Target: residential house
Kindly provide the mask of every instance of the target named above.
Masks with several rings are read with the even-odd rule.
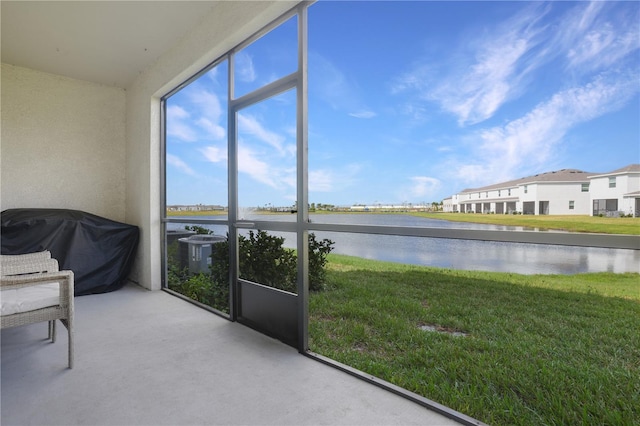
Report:
[[[640,165],[635,164],[604,174],[591,173],[573,169],[566,169],[538,174],[519,179],[472,189],[466,189],[448,198],[444,204],[444,211],[455,212],[509,214],[518,213],[540,215],[577,215],[606,214],[613,215],[628,214],[639,215]]]
[[[633,164],[604,174],[594,175],[590,177],[590,190],[592,205],[592,213],[594,216],[599,215],[631,215],[636,217],[640,217],[640,164]]]

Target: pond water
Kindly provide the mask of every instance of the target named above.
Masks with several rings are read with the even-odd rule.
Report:
[[[333,253],[350,255],[370,259],[465,270],[476,270],[530,274],[570,274],[592,272],[640,272],[640,250],[628,250],[512,243],[458,240],[329,232],[314,232],[319,239],[328,238],[335,242]],[[453,222],[402,215],[380,214],[310,214],[310,221],[318,223],[348,224],[495,230],[526,230],[520,227]],[[249,220],[294,221],[296,215],[259,215],[253,214],[245,218]],[[269,232],[286,237],[286,246],[295,247],[295,237],[292,233]],[[225,235],[227,231],[226,227],[217,225],[205,225],[216,234]],[[184,225],[171,223],[168,229],[184,229]],[[227,219],[217,215],[211,219]]]

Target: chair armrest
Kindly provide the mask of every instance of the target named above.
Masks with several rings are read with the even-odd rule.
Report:
[[[17,259],[9,259],[5,260],[3,255],[0,272],[0,276],[9,276],[27,274],[50,272],[55,272],[59,270],[58,260],[52,258],[46,259],[42,259],[35,257],[29,257]]]
[[[22,254],[12,255],[0,255],[0,262],[4,265],[5,262],[11,262],[18,261],[16,262],[25,261],[31,261],[44,260],[51,259],[51,252],[47,250],[43,250],[45,251]]]
[[[74,276],[73,271],[67,270],[52,272],[28,274],[24,275],[4,276],[0,277],[0,290],[16,289],[48,283],[54,283],[56,282],[60,284],[60,291],[61,297],[67,300],[73,300],[74,290]]]

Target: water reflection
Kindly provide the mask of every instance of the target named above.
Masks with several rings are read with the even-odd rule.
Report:
[[[627,250],[511,243],[457,240],[328,232],[316,232],[317,237],[330,239],[336,242],[334,253],[387,261],[465,270],[476,270],[530,274],[570,274],[590,272],[640,272],[640,250]],[[525,230],[521,227],[475,224],[443,221],[402,215],[385,215],[367,214],[355,215],[346,214],[342,215],[310,215],[312,222],[343,224],[354,223],[370,225],[454,228],[460,229]],[[289,215],[256,216],[254,220],[291,220]],[[206,225],[217,234],[226,234],[226,227],[219,225]],[[295,241],[289,234],[283,236],[287,237],[286,245],[291,248],[295,247]],[[184,225],[170,223],[170,229],[183,229]]]
[[[465,270],[476,270],[530,274],[571,274],[587,272],[640,272],[640,252],[633,250],[606,249],[511,243],[436,239],[428,238],[387,236],[319,232],[316,236],[336,241],[335,253],[351,255],[371,259]]]

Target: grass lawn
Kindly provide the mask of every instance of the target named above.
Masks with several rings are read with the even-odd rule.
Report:
[[[525,275],[440,269],[367,260],[330,254],[328,268],[328,291],[312,294],[310,300],[310,350],[321,354],[397,385],[492,425],[636,424],[640,416],[640,274]],[[437,331],[422,330],[426,325]],[[457,337],[452,332],[466,333]]]
[[[640,235],[640,218],[616,218],[573,215],[508,215],[486,214],[444,213],[411,213],[411,215],[422,217],[452,221],[527,227],[533,228],[561,230],[573,232],[603,233],[612,234]]]

